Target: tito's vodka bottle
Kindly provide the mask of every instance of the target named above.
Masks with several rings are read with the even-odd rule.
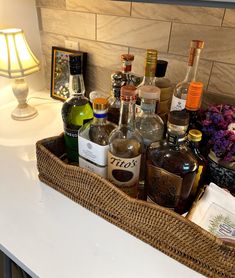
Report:
[[[78,162],[78,131],[81,126],[93,118],[93,112],[88,99],[84,95],[85,89],[82,72],[82,66],[81,55],[70,55],[69,60],[70,74],[69,83],[70,93],[73,95],[63,104],[62,111],[62,117],[64,124],[64,132],[65,146],[69,162]]]
[[[143,146],[142,138],[140,134],[135,127],[135,108],[136,96],[135,87],[130,85],[121,87],[121,107],[119,125],[110,135],[109,141],[108,164],[108,179],[114,184],[127,194],[132,197],[137,197],[137,191],[139,180],[140,167],[141,161],[141,157]]]
[[[169,115],[167,126],[167,140],[151,144],[148,150],[147,157],[147,173],[146,177],[147,189],[147,194],[148,200],[156,203],[160,205],[171,209],[179,213],[185,212],[188,198],[192,188],[198,167],[197,161],[190,149],[184,144],[189,121],[189,115],[184,111],[171,111]]]
[[[190,48],[188,61],[188,65],[186,73],[184,80],[178,83],[175,88],[174,90],[170,111],[177,110],[183,110],[185,107],[188,93],[188,89],[190,84],[190,82],[194,82],[196,81],[197,73],[200,57],[201,50],[202,50],[204,46],[204,42],[199,40],[192,40],[190,44]]]

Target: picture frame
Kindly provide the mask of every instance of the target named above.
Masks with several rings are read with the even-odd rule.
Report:
[[[69,86],[69,75],[70,77],[69,68],[69,55],[71,54],[75,54],[82,55],[82,71],[84,78],[84,83],[86,83],[86,64],[87,54],[88,53],[75,50],[63,48],[62,47],[52,46],[52,50],[51,73],[51,81],[50,96],[55,99],[59,100],[64,101],[70,97]]]

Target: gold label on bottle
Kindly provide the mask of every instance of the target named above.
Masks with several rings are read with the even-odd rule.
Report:
[[[108,152],[108,180],[114,184],[127,194],[132,197],[136,197],[137,195],[137,188],[139,180],[140,169],[141,159],[141,155],[136,156],[138,157],[128,158],[123,158],[115,156],[110,152]]]
[[[177,207],[178,201],[179,201],[182,187],[182,181],[183,179],[179,176],[169,172],[164,169],[154,166],[148,163],[147,170],[148,195],[151,200],[162,206],[170,208],[173,208]]]

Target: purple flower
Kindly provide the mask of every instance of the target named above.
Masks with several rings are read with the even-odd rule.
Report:
[[[209,139],[208,143],[210,148],[211,148],[219,159],[228,161],[232,161],[235,156],[235,133],[232,129],[228,130],[228,126],[235,122],[235,107],[228,105],[215,105],[208,107],[206,111],[201,110],[199,113],[199,117],[201,118],[202,130],[208,137]]]

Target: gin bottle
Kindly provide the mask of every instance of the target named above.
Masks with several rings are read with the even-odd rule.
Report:
[[[107,177],[107,153],[109,148],[108,143],[109,136],[111,131],[117,126],[107,121],[107,113],[108,103],[107,99],[103,98],[97,98],[93,100],[93,106],[94,116],[93,120],[81,127],[79,131],[79,166],[87,169],[105,178]]]
[[[70,71],[69,86],[70,93],[72,96],[68,99],[64,103],[62,107],[62,117],[64,125],[64,132],[65,146],[68,159],[69,163],[78,163],[78,131],[82,125],[89,121],[93,118],[93,112],[88,99],[84,96],[85,92],[85,88],[84,83],[82,72],[82,59],[81,55],[69,55],[69,67]]]
[[[152,143],[149,148],[147,154],[147,168],[146,173],[147,195],[148,201],[153,202],[165,207],[173,210],[179,213],[184,213],[187,208],[187,200],[191,191],[198,168],[198,164],[196,159],[190,149],[185,145],[186,133],[188,127],[189,117],[185,111],[172,111],[169,115],[167,126],[167,140],[159,142]]]
[[[135,127],[135,117],[136,87],[129,85],[121,87],[121,108],[120,113],[119,126],[110,134],[109,141],[108,164],[108,179],[115,185],[130,196],[137,198],[137,191],[139,180],[141,157],[142,152],[143,148],[143,143],[141,135]]]
[[[199,62],[200,58],[201,50],[202,50],[204,46],[204,42],[199,40],[192,40],[190,44],[190,48],[187,68],[186,75],[183,81],[179,82],[176,86],[173,93],[172,101],[170,111],[177,110],[183,110],[185,107],[188,94],[188,90],[190,83],[191,82],[195,82],[196,80]]]

